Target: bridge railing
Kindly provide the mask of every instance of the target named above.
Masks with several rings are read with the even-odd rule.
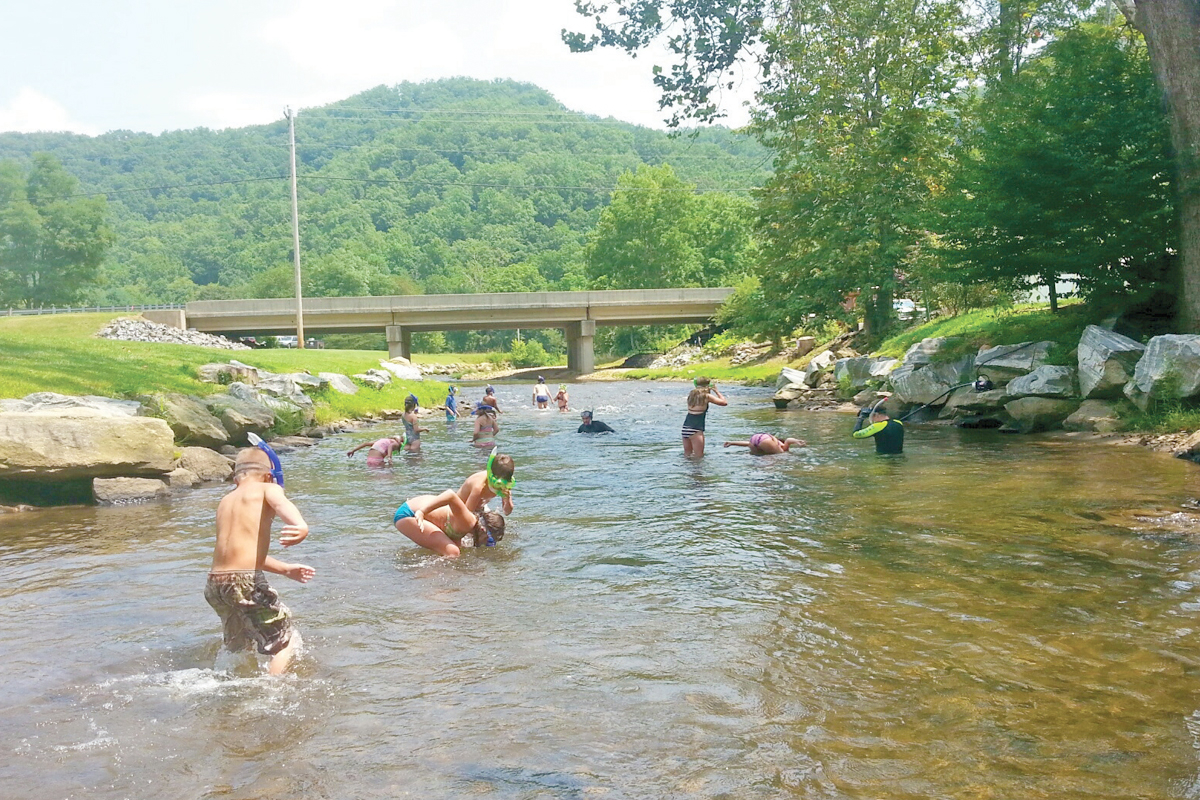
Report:
[[[56,306],[27,309],[15,309],[11,307],[4,311],[0,311],[0,316],[17,316],[74,313],[129,312],[138,312],[148,310],[182,309],[186,307],[182,304],[134,304],[118,306],[82,306],[78,307],[70,306],[60,307]]]

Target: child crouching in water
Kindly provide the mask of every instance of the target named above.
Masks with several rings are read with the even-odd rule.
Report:
[[[272,520],[278,515],[283,522],[279,544],[289,547],[303,541],[308,534],[308,527],[297,508],[284,495],[281,470],[264,450],[248,447],[238,453],[232,476],[236,487],[219,502],[217,513],[217,538],[212,564],[204,594],[207,601],[222,620],[224,644],[233,653],[256,645],[260,653],[271,656],[268,668],[270,674],[279,675],[285,670],[302,643],[300,635],[293,625],[290,612],[267,581],[265,572],[282,575],[302,583],[308,582],[316,571],[307,565],[282,562],[268,555]]]
[[[395,528],[419,545],[449,558],[458,558],[463,547],[493,546],[503,539],[505,530],[505,518],[497,512],[491,511],[472,512],[454,490],[447,490],[436,496],[428,495],[411,498],[399,507],[394,516]]]

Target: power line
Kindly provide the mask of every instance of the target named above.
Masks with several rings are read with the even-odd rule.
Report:
[[[380,114],[438,114],[464,116],[512,116],[516,117],[527,116],[559,116],[576,118],[589,116],[582,112],[576,112],[564,109],[560,110],[548,109],[544,111],[515,111],[454,109],[448,108],[434,109],[401,108],[395,109],[372,107],[335,105],[331,107],[314,108],[305,110],[305,115],[345,111],[365,111]]]
[[[406,184],[439,187],[495,188],[513,190],[552,191],[587,191],[609,193],[620,191],[650,191],[696,193],[707,191],[730,192],[728,193],[756,191],[758,187],[734,187],[703,190],[699,188],[623,187],[570,186],[560,185],[518,185],[499,183],[460,182],[454,181],[441,182],[412,179],[369,179],[314,174],[297,176],[302,180],[326,180],[372,184]]]
[[[634,124],[615,120],[611,121],[597,119],[595,120],[572,118],[557,119],[553,118],[543,118],[539,119],[507,119],[503,121],[537,124],[570,125],[601,125],[611,127],[622,125],[633,127],[641,127]],[[310,112],[305,116],[311,119],[314,115],[322,114],[324,119],[336,119],[350,121],[391,120],[398,121],[419,122],[423,120],[388,114],[348,116],[339,116],[323,112]],[[453,118],[454,115],[446,115],[446,118]]]
[[[161,191],[177,189],[215,186],[254,183],[288,179],[287,175],[274,176],[183,184],[166,186],[144,187],[134,187],[119,189],[114,189],[77,193],[63,196],[65,198],[81,197],[136,192]]]
[[[326,144],[311,142],[298,146],[301,151],[323,148],[350,149],[372,146],[380,149],[390,147],[406,152],[429,152],[443,154],[469,154],[511,156],[542,155],[595,156],[623,157],[632,156],[640,159],[651,158],[666,160],[678,159],[689,160],[708,160],[739,159],[743,157],[725,151],[710,154],[694,153],[643,154],[635,151],[564,150],[560,151],[540,150],[518,151],[502,151],[467,148],[433,148],[382,142],[366,142],[358,145]],[[285,144],[272,144],[276,147],[289,147]]]
[[[297,176],[298,180],[317,181],[321,180],[370,184],[397,184],[439,187],[495,188],[517,191],[586,191],[604,193],[612,193],[618,191],[692,193],[715,192],[737,193],[754,191],[761,187],[672,188],[656,187],[615,187],[552,185],[540,185],[447,181],[429,181],[414,179],[359,178],[310,174]],[[288,180],[288,174],[254,178],[145,187],[132,187],[75,193],[62,198],[89,197],[102,195],[160,191]]]

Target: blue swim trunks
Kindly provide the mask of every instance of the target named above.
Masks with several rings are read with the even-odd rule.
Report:
[[[399,507],[395,513],[393,520],[394,524],[400,521],[401,519],[415,517],[415,513],[410,508],[407,501]]]

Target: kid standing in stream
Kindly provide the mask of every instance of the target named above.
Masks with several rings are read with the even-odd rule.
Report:
[[[405,400],[405,409],[401,419],[405,428],[406,443],[405,449],[410,452],[419,452],[421,448],[420,434],[430,429],[420,427],[418,409],[419,402],[417,397],[410,393]]]
[[[272,521],[278,515],[284,524],[280,536],[280,544],[286,548],[299,543],[308,536],[308,527],[299,511],[285,496],[282,485],[282,470],[272,452],[264,448],[246,448],[239,452],[232,475],[236,487],[218,504],[216,546],[204,594],[207,601],[222,620],[224,644],[233,653],[255,645],[260,653],[271,656],[268,668],[270,675],[279,675],[286,669],[302,642],[299,632],[293,626],[290,613],[266,578],[266,572],[282,575],[302,583],[308,582],[316,572],[308,565],[283,562],[267,555]]]

